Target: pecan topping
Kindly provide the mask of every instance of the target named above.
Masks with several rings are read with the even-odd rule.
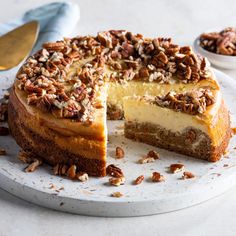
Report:
[[[9,134],[9,129],[6,127],[0,126],[0,136],[5,136]]]
[[[228,27],[219,32],[216,32],[204,33],[200,35],[200,45],[205,49],[211,52],[219,54],[228,55],[236,55],[236,29],[231,27]]]
[[[108,166],[107,165],[106,171],[107,175],[109,175],[113,177],[120,178],[118,177],[123,177],[124,175],[121,169],[113,164],[112,164]]]
[[[149,77],[149,72],[147,68],[143,67],[141,68],[140,68],[139,72],[139,76],[142,78]]]
[[[139,176],[134,180],[134,184],[137,185],[141,184],[143,182],[144,178],[144,177],[145,176],[141,175]]]
[[[121,30],[109,30],[111,31],[99,32],[96,37],[90,36],[82,36],[55,42],[48,42],[43,44],[43,48],[33,55],[28,58],[17,74],[18,84],[18,88],[26,93],[27,101],[30,106],[35,106],[44,112],[51,112],[57,119],[70,119],[88,124],[90,124],[94,121],[96,109],[102,108],[102,104],[96,100],[96,94],[101,91],[101,86],[107,81],[117,81],[121,83],[132,80],[154,81],[158,83],[172,83],[172,80],[179,80],[184,83],[194,83],[209,77],[209,70],[205,59],[199,56],[195,55],[190,47],[180,47],[172,43],[171,38],[157,38],[153,40],[144,37],[140,34],[133,34],[129,32]],[[77,64],[81,59],[86,59],[86,63]],[[122,117],[122,113],[118,112],[114,116]],[[72,73],[71,67],[78,68]],[[106,66],[111,69],[111,73],[106,70]],[[2,113],[0,108],[0,118]]]
[[[159,96],[156,97],[154,103],[160,106],[169,108],[186,113],[193,115],[201,114],[205,112],[208,106],[209,106],[215,103],[215,101],[214,97],[212,93],[209,89],[198,89],[200,90],[195,90],[190,92],[180,93],[170,92],[166,94],[167,95],[161,97]],[[194,134],[189,134],[193,137],[190,138],[194,138]]]
[[[124,195],[120,192],[113,192],[111,195],[111,197],[114,197],[119,198],[123,196]]]
[[[65,43],[63,42],[48,42],[46,43],[45,43],[42,45],[46,50],[43,51],[42,54],[43,57],[46,57],[50,54],[46,51],[48,50],[49,51],[62,51],[64,49],[65,45]],[[42,58],[41,56],[40,58]],[[43,61],[42,59],[41,61]]]
[[[121,159],[124,158],[125,153],[123,149],[120,147],[116,147],[116,157],[117,159]]]
[[[153,172],[152,177],[151,178],[153,182],[164,182],[165,181],[165,177],[158,172]]]
[[[185,166],[182,164],[176,163],[178,164],[171,164],[169,168],[170,172],[172,173],[176,173],[180,172],[184,170]]]
[[[189,172],[185,171],[187,172],[184,172],[182,178],[184,179],[188,179],[195,178],[195,175],[193,173]]]

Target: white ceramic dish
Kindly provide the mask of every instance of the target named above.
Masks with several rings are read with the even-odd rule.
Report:
[[[201,55],[208,58],[209,60],[213,65],[223,69],[236,69],[236,56],[232,56],[222,55],[210,52],[206,50],[200,46],[199,38],[200,36],[196,38],[194,42],[194,50]],[[205,32],[214,32],[222,30],[223,29],[212,29]]]
[[[19,148],[11,136],[4,137],[0,136],[0,147],[4,147],[7,151],[7,156],[0,158],[0,187],[13,194],[21,198],[36,204],[57,210],[86,215],[119,217],[124,216],[135,216],[155,214],[176,210],[198,204],[225,192],[227,190],[236,185],[236,151],[234,148],[236,145],[236,138],[232,138],[229,149],[229,158],[222,158],[222,160],[216,163],[210,163],[156,148],[150,146],[125,139],[122,133],[122,129],[118,126],[122,125],[122,121],[110,121],[108,124],[109,134],[108,157],[108,162],[116,164],[122,168],[127,178],[126,184],[118,187],[108,186],[108,177],[100,178],[90,178],[88,182],[84,183],[74,181],[51,175],[52,171],[50,167],[45,165],[32,173],[26,173],[22,170],[26,166],[16,159]],[[215,69],[216,76],[221,85],[227,105],[232,108],[231,113],[236,117],[236,83],[233,79]],[[178,162],[184,163],[187,170],[191,171],[198,177],[190,180],[181,180],[181,173],[173,174],[169,174],[167,168],[169,165]],[[137,163],[137,160],[148,151],[153,149],[159,151],[161,159],[156,162],[142,165]],[[149,179],[153,171],[158,171],[165,175],[167,182],[159,183],[152,183]],[[124,159],[118,160],[114,159],[114,151],[116,146],[122,146],[125,150],[126,155]],[[141,174],[145,175],[145,179],[141,185],[132,185],[132,181]],[[120,198],[114,198],[109,195],[115,191],[119,191],[125,195]],[[65,190],[58,190],[63,186]],[[236,120],[233,119],[233,123],[236,124]],[[52,184],[56,187],[51,188]]]

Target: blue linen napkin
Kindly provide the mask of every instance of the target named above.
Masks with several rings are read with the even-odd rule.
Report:
[[[80,17],[80,13],[78,5],[73,3],[61,2],[56,2],[47,4],[37,8],[27,11],[23,16],[8,23],[0,24],[0,35],[4,34],[23,24],[32,20],[37,20],[40,24],[40,29],[38,39],[32,51],[33,52],[37,51],[41,46],[43,42],[60,40],[65,36],[69,36],[72,32],[76,25]],[[10,70],[1,72],[0,73],[1,88],[5,88],[9,87],[10,83],[12,83],[16,73],[20,65]]]

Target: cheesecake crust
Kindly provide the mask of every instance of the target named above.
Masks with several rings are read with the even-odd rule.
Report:
[[[139,123],[129,121],[131,122],[125,122],[125,137],[131,139],[161,148],[176,152],[182,154],[205,160],[212,162],[218,161],[224,153],[228,145],[229,141],[231,137],[231,129],[227,128],[225,135],[222,142],[217,146],[213,146],[210,137],[206,134],[200,130],[193,127],[187,127],[182,133],[178,132],[173,132],[164,128],[160,126],[149,123]]]

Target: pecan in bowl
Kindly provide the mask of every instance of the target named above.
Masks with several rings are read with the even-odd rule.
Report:
[[[221,68],[226,69],[236,69],[236,28],[230,27],[228,27],[224,29],[219,29],[209,30],[197,37],[194,42],[194,50],[199,54],[205,57],[214,65]]]
[[[230,27],[228,27],[218,32],[210,32],[201,34],[199,40],[200,42],[200,46],[206,50],[211,52],[224,55],[228,55],[235,56],[236,54],[236,28]]]

